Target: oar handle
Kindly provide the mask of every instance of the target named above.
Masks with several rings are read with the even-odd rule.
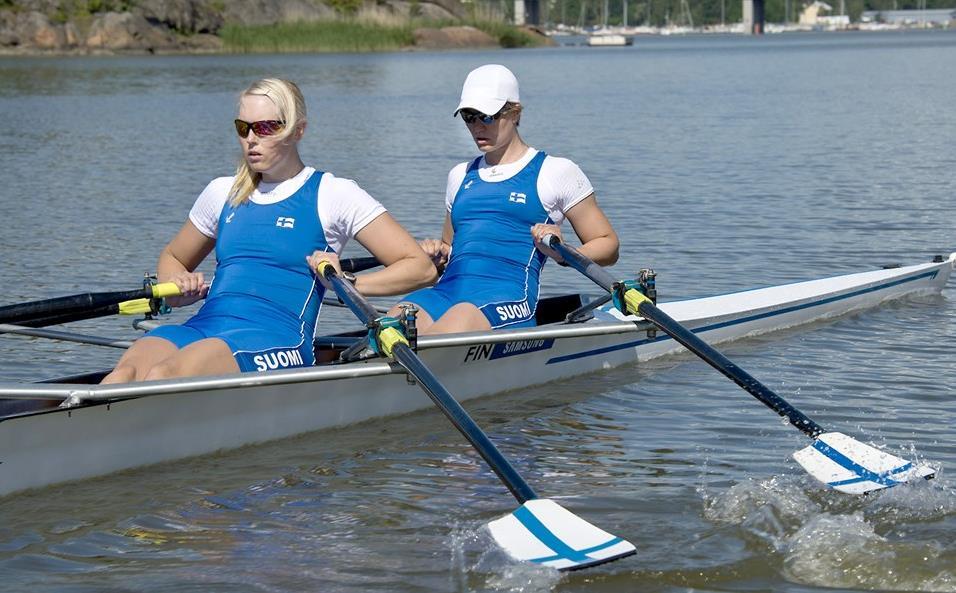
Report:
[[[652,301],[635,289],[628,289],[624,296],[630,313],[643,317],[737,384],[757,399],[784,417],[797,428],[814,439],[826,430],[816,423],[689,330],[654,305]],[[568,264],[611,293],[618,288],[618,282],[608,272],[572,247],[565,245],[555,235],[547,235],[542,242],[559,253]]]
[[[164,298],[174,296],[180,296],[182,293],[180,288],[174,282],[165,282],[149,286],[146,290],[150,293],[149,297],[154,298]]]
[[[393,328],[387,328],[383,334],[391,330],[395,333],[387,333],[389,344],[381,346],[383,351],[387,348],[398,363],[412,376],[433,402],[477,451],[521,505],[538,497],[534,491],[471,417],[409,346],[406,337]],[[334,267],[327,260],[319,263],[317,270],[320,280],[326,285],[332,288],[339,297],[356,315],[361,322],[370,327],[381,316],[352,284],[340,278]]]

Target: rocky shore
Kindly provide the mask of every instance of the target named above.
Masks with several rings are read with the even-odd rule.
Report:
[[[349,21],[359,21],[390,26],[427,22],[458,23],[467,19],[466,9],[458,0],[24,0],[18,1],[0,0],[0,53],[10,55],[150,53],[216,53],[229,51],[219,33],[228,25],[259,27],[280,24]],[[415,27],[408,49],[452,49],[502,46],[502,41],[474,26]],[[548,44],[548,39],[541,34],[541,44]]]

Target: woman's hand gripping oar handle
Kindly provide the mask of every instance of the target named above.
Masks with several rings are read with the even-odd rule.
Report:
[[[410,347],[400,325],[393,318],[382,317],[351,284],[340,277],[331,263],[324,261],[319,263],[317,270],[320,279],[327,288],[331,288],[369,329],[370,344],[384,355],[393,357],[411,376],[455,427],[470,443],[521,505],[518,509],[488,525],[494,539],[515,559],[543,564],[562,570],[572,570],[607,562],[636,553],[633,545],[592,525],[551,500],[538,498],[535,492],[431,371]]]
[[[136,315],[150,313],[154,313],[154,301],[173,296],[179,296],[182,294],[180,289],[174,282],[166,282],[153,285],[144,290],[151,292],[151,296],[144,298],[130,300],[118,303],[118,308],[117,313],[121,315]]]

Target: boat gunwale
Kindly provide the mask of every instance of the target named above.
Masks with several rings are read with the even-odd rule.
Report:
[[[374,359],[354,362],[336,362],[304,368],[274,370],[253,374],[235,374],[144,382],[134,384],[106,385],[31,383],[0,383],[0,399],[64,402],[59,407],[45,408],[0,416],[0,422],[29,415],[67,411],[83,407],[159,395],[174,395],[217,390],[317,382],[405,373],[396,363]],[[551,324],[539,327],[431,336],[420,336],[417,349],[422,350],[546,339],[566,339],[654,331],[654,326],[638,317],[629,316],[617,319],[588,320],[584,322]],[[772,289],[776,289],[886,271],[885,269],[853,273],[756,288],[717,295],[668,302],[658,305],[666,310],[670,304],[712,301]],[[893,285],[920,275],[933,268],[956,267],[956,251],[945,260],[893,268]],[[703,331],[719,327],[721,318],[746,316],[746,310],[725,312],[682,320],[695,330],[704,321]],[[781,303],[750,307],[749,312],[781,313]],[[783,304],[792,307],[819,300],[818,294]],[[830,297],[858,291],[864,283],[831,292]],[[882,280],[874,280],[872,284],[879,284]],[[929,290],[939,290],[929,285]]]
[[[134,384],[106,385],[63,384],[54,386],[47,383],[0,383],[0,399],[71,401],[70,409],[86,403],[117,401],[155,395],[187,393],[198,391],[303,383],[405,373],[396,364],[376,359],[372,360],[345,363],[337,362],[313,367],[268,371],[255,374],[234,374],[143,382]],[[545,339],[577,338],[630,333],[647,331],[653,327],[649,322],[625,320],[612,320],[533,328],[419,337],[418,346],[420,350]],[[0,417],[0,421],[9,417]]]

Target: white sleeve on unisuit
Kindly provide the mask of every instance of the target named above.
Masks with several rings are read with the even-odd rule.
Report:
[[[343,178],[337,178],[330,173],[324,173],[318,192],[318,211],[328,245],[336,253],[340,253],[348,241],[376,218],[387,211],[384,206],[367,193],[352,180]]]
[[[445,202],[447,211],[450,212],[456,196],[465,177],[469,165],[471,161],[460,163],[450,170],[447,181]]]
[[[577,164],[568,159],[548,155],[542,164],[538,180],[538,193],[542,204],[555,224],[561,225],[565,218],[565,213],[578,203],[594,192],[592,184]]]
[[[221,212],[228,199],[228,195],[235,177],[220,177],[211,181],[200,194],[189,213],[189,219],[200,232],[208,237],[215,239],[217,234],[218,223]]]

